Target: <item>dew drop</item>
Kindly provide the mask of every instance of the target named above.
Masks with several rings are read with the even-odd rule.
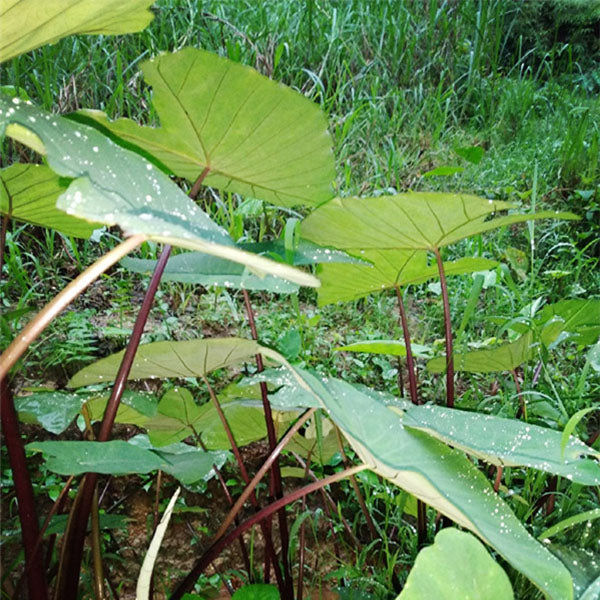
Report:
[[[98,146],[95,146],[91,149],[96,153],[100,152],[99,151],[99,150]]]

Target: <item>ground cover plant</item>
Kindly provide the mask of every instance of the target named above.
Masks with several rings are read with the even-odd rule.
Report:
[[[38,25],[32,2],[4,2],[1,55],[10,85],[0,99],[0,124],[4,133],[1,200],[3,285],[2,430],[10,467],[4,470],[6,525],[3,594],[8,597],[207,597],[210,567],[235,596],[296,598],[339,584],[338,595],[464,598],[472,594],[460,569],[475,573],[478,598],[592,598],[598,596],[598,487],[600,483],[597,410],[600,303],[597,293],[598,105],[585,95],[594,85],[592,76],[578,95],[562,85],[580,80],[584,63],[556,45],[544,55],[515,44],[514,32],[536,14],[500,2],[430,3],[425,7],[396,2],[261,6],[158,3],[154,24],[122,45],[76,37],[17,56],[71,32],[120,33],[148,25],[150,1],[131,4],[110,19],[72,1],[73,14]],[[115,537],[125,522],[102,506],[108,488],[137,477],[153,490],[154,504],[143,511],[142,554],[124,560],[127,539]],[[169,519],[191,527],[193,545],[182,544],[187,559],[168,566],[159,561]],[[542,156],[525,149],[564,125],[567,134]],[[78,79],[97,78],[101,62],[116,78],[102,94],[97,83],[80,91]],[[223,519],[209,519],[201,538],[187,516],[207,508]],[[598,17],[593,8],[568,25],[592,31]],[[71,72],[66,87],[52,94],[62,68]],[[220,554],[235,541],[239,550],[223,563]],[[44,288],[69,279],[62,292]],[[24,13],[30,30],[16,30]],[[93,58],[108,49],[109,62]],[[14,550],[20,536],[24,557]]]

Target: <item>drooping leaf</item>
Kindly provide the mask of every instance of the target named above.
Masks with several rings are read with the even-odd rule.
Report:
[[[472,351],[463,354],[459,353],[454,353],[454,368],[456,372],[489,373],[503,371],[511,371],[532,358],[536,353],[540,343],[534,343],[534,333],[530,331],[513,342],[486,349]],[[427,364],[427,369],[433,373],[440,373],[446,370],[446,356],[441,356],[430,360]]]
[[[510,563],[529,578],[553,600],[573,599],[572,579],[568,571],[547,549],[533,538],[503,500],[494,492],[485,476],[459,450],[454,450],[424,433],[403,427],[400,418],[394,419],[389,409],[369,396],[361,393],[345,382],[331,378],[319,380],[307,373],[288,365],[303,386],[317,398],[343,432],[359,457],[375,472],[406,490],[451,518],[458,524],[472,531],[493,547]]]
[[[349,253],[372,263],[372,265],[340,264],[326,264],[319,266],[317,272],[322,284],[318,291],[319,306],[338,301],[349,301],[396,286],[403,286],[422,283],[430,279],[439,278],[437,264],[427,264],[427,254],[422,251],[384,249],[380,250],[372,249],[363,250],[355,248],[346,248]],[[485,258],[463,258],[459,260],[444,262],[445,275],[456,275],[495,268],[499,263]]]
[[[12,218],[34,224],[52,228],[64,234],[87,239],[100,224],[94,225],[56,209],[56,199],[67,189],[69,181],[62,180],[49,168],[43,165],[25,164],[15,164],[0,171],[0,213],[5,214]]]
[[[145,81],[153,88],[153,103],[161,122],[160,128],[140,126],[127,118],[110,122],[102,112],[86,113],[123,139],[148,151],[179,176],[194,181],[205,168],[210,168],[205,184],[226,191],[261,199],[282,206],[304,205],[315,206],[332,197],[331,184],[334,178],[332,146],[325,117],[318,107],[300,94],[267,78],[250,68],[199,49],[187,48],[171,54],[164,54],[142,64]]]
[[[510,581],[504,570],[493,560],[484,546],[471,534],[452,528],[445,528],[436,535],[434,544],[420,551],[410,572],[405,585],[397,600],[459,600],[512,600],[514,597]]]
[[[360,352],[378,354],[384,354],[404,357],[406,354],[406,348],[403,342],[395,340],[366,340],[335,348],[336,351]],[[411,350],[414,356],[421,357],[427,357],[431,355],[431,351],[430,347],[418,344],[411,343]]]
[[[157,342],[141,345],[136,354],[128,379],[200,377],[216,369],[227,367],[248,360],[261,351],[261,346],[252,340],[237,338],[214,338],[174,342],[170,341]],[[96,383],[113,381],[118,371],[124,352],[120,351],[82,369],[71,378],[68,387],[79,387]]]
[[[14,398],[14,404],[21,421],[27,423],[37,423],[51,433],[60,434],[67,428],[77,415],[89,396],[56,391],[35,393],[28,396],[22,396]]]
[[[0,0],[0,63],[45,44],[54,43],[64,36],[76,34],[121,34],[139,31],[145,28],[153,18],[153,13],[147,9],[155,0],[129,0],[125,2],[118,0],[104,0],[100,2],[93,0],[45,0],[42,6],[38,0]]]
[[[315,278],[290,266],[239,250],[225,231],[217,225],[161,171],[140,155],[118,146],[95,129],[46,112],[20,100],[2,95],[0,99],[0,137],[8,124],[16,124],[35,133],[44,145],[50,167],[59,175],[75,179],[57,201],[57,208],[84,220],[109,226],[118,225],[128,234],[142,234],[158,242],[200,251],[249,266],[259,274],[273,274],[302,285],[319,285]]]
[[[414,405],[409,408],[403,419],[404,426],[421,430],[444,442],[496,465],[511,466],[524,466],[563,476],[571,481],[586,485],[600,485],[600,453],[585,444],[575,437],[570,438],[562,456],[561,443],[562,432],[516,420],[470,412],[433,405]]]
[[[301,224],[302,236],[317,243],[341,249],[394,249],[431,250],[453,243],[470,236],[503,226],[539,218],[570,219],[579,219],[575,214],[549,211],[532,214],[512,214],[485,220],[495,212],[516,208],[513,204],[481,198],[469,195],[417,192],[367,198],[336,198],[314,210]]]

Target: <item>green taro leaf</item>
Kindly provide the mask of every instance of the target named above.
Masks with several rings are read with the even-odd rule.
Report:
[[[540,322],[540,324],[547,323],[552,319],[558,317],[564,321],[562,330],[572,334],[572,339],[582,345],[590,345],[596,342],[600,334],[600,299],[567,299],[544,307],[540,312],[536,314],[535,320]]]
[[[453,450],[425,433],[404,427],[399,416],[395,416],[384,404],[341,380],[325,377],[321,382],[308,373],[288,365],[301,385],[318,400],[345,435],[359,457],[374,471],[451,518],[458,524],[472,531],[489,544],[511,564],[529,578],[553,600],[571,600],[573,596],[571,576],[562,564],[541,544],[533,538],[503,500],[495,493],[486,477],[459,450]],[[267,355],[276,358],[271,350]]]
[[[148,418],[153,417],[157,411],[157,400],[154,394],[144,392],[129,390],[125,390],[122,395],[121,399],[115,420],[119,423],[124,423],[142,426]],[[110,395],[93,395],[86,403],[86,407],[89,417],[92,422],[101,420],[103,416]]]
[[[458,241],[467,237],[506,225],[541,218],[568,219],[579,219],[575,214],[549,211],[537,213],[513,214],[486,220],[493,213],[514,208],[513,204],[468,195],[426,192],[410,192],[410,193],[370,198],[335,198],[313,211],[301,224],[302,237],[321,244],[344,250],[357,249],[393,249],[432,250]]]
[[[101,0],[44,0],[42,4],[37,0],[0,0],[0,63],[43,45],[56,42],[63,37],[75,34],[121,34],[139,31],[145,28],[153,18],[153,13],[147,9],[156,0]]]
[[[67,235],[82,238],[89,238],[93,231],[101,224],[91,224],[86,221],[70,216],[56,208],[56,201],[59,195],[65,192],[70,182],[62,180],[49,168],[43,165],[25,164],[15,164],[0,171],[0,212],[12,218],[33,224],[52,228]]]
[[[511,371],[532,358],[536,354],[539,344],[534,344],[534,333],[529,332],[511,343],[501,345],[491,348],[462,353],[454,353],[454,368],[456,372],[489,373],[503,371]],[[427,364],[427,369],[433,373],[443,373],[446,368],[446,359],[445,355],[430,360]]]
[[[360,352],[378,354],[384,354],[404,357],[406,354],[406,348],[404,343],[396,340],[364,340],[366,341],[357,342],[347,345],[335,348],[335,351],[341,351]],[[411,343],[411,350],[414,356],[421,357],[428,357],[431,353],[430,347],[422,345]]]
[[[236,591],[232,597],[232,600],[280,600],[280,595],[278,589],[274,585],[266,584],[247,584]]]
[[[214,370],[237,364],[253,358],[256,354],[261,352],[261,346],[252,340],[237,338],[215,338],[173,342],[169,341],[155,342],[139,346],[128,379],[201,377]],[[71,378],[68,387],[79,387],[101,382],[112,382],[117,374],[124,353],[124,349],[82,369]]]
[[[510,581],[506,573],[491,557],[483,545],[472,535],[453,528],[442,529],[436,536],[433,544],[420,551],[410,572],[405,585],[397,600],[512,600],[514,597]]]
[[[51,433],[60,434],[67,428],[79,413],[82,406],[89,397],[84,395],[56,391],[58,392],[47,392],[35,393],[31,395],[14,398],[14,405],[21,421],[27,423],[37,423]]]
[[[576,600],[597,600],[600,596],[600,554],[583,548],[571,547],[561,544],[553,543],[549,545],[550,551],[558,557],[564,564],[571,574],[573,579]]]
[[[142,64],[142,69],[147,84],[153,87],[153,103],[161,122],[161,128],[141,126],[126,118],[110,122],[105,115],[96,111],[86,113],[125,141],[147,150],[178,176],[194,181],[205,168],[209,169],[205,184],[222,190],[265,200],[280,206],[308,205],[316,206],[332,197],[331,183],[335,179],[333,156],[325,116],[316,105],[298,93],[261,75],[253,69],[199,49],[186,48],[171,54],[163,54]]]
[[[591,448],[575,437],[570,437],[563,456],[561,449],[562,432],[534,425],[518,420],[474,413],[432,405],[410,406],[404,415],[403,424],[408,427],[418,429],[444,442],[495,465],[510,466],[524,466],[563,476],[571,481],[585,485],[600,485],[600,462],[587,457],[600,458],[600,453]]]
[[[373,264],[372,265],[342,264],[326,264],[319,266],[317,272],[322,284],[318,291],[318,304],[324,305],[339,301],[352,301],[370,293],[374,293],[397,286],[415,285],[440,276],[436,264],[428,265],[426,252],[420,251],[385,249],[381,250],[350,248],[346,248],[347,252]],[[446,275],[456,275],[495,268],[499,263],[485,258],[464,258],[443,263]]]
[[[0,135],[4,134],[7,124],[32,132],[43,142],[50,167],[61,176],[75,179],[58,199],[57,208],[84,220],[109,226],[118,225],[128,234],[143,234],[155,241],[200,251],[250,266],[258,275],[271,274],[302,284],[319,286],[314,277],[290,266],[239,250],[225,231],[217,225],[161,171],[141,156],[117,145],[95,129],[43,111],[15,97],[0,96]]]

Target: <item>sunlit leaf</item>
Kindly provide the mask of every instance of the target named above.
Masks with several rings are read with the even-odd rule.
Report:
[[[573,597],[571,576],[561,563],[542,545],[533,538],[503,500],[495,493],[486,477],[459,450],[453,450],[425,433],[403,427],[399,416],[395,419],[387,407],[340,380],[327,377],[320,381],[308,373],[288,366],[298,379],[319,401],[343,432],[359,457],[375,472],[391,481],[451,518],[458,524],[472,531],[489,544],[510,563],[529,578],[553,600],[567,600]]]
[[[395,249],[432,250],[458,241],[467,237],[506,225],[541,218],[568,219],[579,219],[575,214],[547,211],[538,213],[512,214],[486,220],[496,212],[516,208],[513,204],[466,195],[428,192],[412,192],[404,194],[366,198],[335,198],[313,211],[301,224],[302,237],[323,245],[329,245],[342,250],[357,249]]]
[[[0,63],[45,44],[54,43],[64,36],[76,34],[121,34],[139,31],[145,28],[153,18],[152,12],[147,9],[156,0],[101,0],[44,0],[43,5],[37,0],[0,0]]]
[[[109,226],[118,225],[128,234],[143,234],[156,241],[203,252],[250,266],[257,274],[272,274],[302,285],[320,285],[314,277],[290,266],[239,250],[224,229],[217,225],[160,170],[140,155],[118,146],[95,129],[43,111],[15,97],[0,96],[0,135],[4,134],[7,123],[16,123],[34,132],[44,142],[49,166],[61,176],[75,179],[58,199],[57,208],[79,218]]]
[[[507,466],[524,466],[563,476],[571,481],[586,485],[600,485],[600,453],[585,444],[575,437],[570,437],[563,453],[561,451],[561,442],[562,432],[516,420],[446,408],[434,405],[410,406],[402,421],[405,426],[422,430],[442,441],[493,464]]]
[[[56,201],[59,195],[65,192],[70,182],[69,180],[62,180],[49,168],[43,165],[25,164],[15,164],[0,171],[0,213],[6,214],[12,218],[33,224],[51,228],[67,235],[83,238],[88,238],[99,224],[94,225],[65,213],[56,208]]]
[[[153,103],[162,125],[158,128],[140,126],[127,118],[110,122],[103,113],[93,112],[86,113],[121,138],[148,151],[177,175],[193,182],[205,168],[210,168],[204,183],[215,188],[265,200],[277,205],[290,206],[302,204],[315,206],[332,197],[331,184],[335,176],[331,141],[324,115],[316,105],[298,93],[261,75],[253,69],[199,49],[187,48],[171,54],[164,54],[142,64],[145,82],[153,88]]]
[[[335,348],[336,351],[360,352],[378,354],[384,354],[404,357],[406,354],[406,348],[403,342],[395,340],[366,340]],[[427,346],[416,344],[411,344],[411,350],[414,356],[421,357],[427,357],[431,355],[431,349]]]
[[[487,373],[512,370],[531,359],[536,353],[540,343],[534,343],[534,333],[529,332],[511,343],[503,344],[494,347],[463,353],[454,353],[454,367],[456,372]],[[445,372],[446,366],[446,359],[444,355],[430,360],[427,364],[427,368],[430,372],[437,373]]]
[[[317,270],[321,283],[318,293],[319,306],[338,301],[349,301],[396,286],[401,287],[412,284],[419,284],[439,277],[439,272],[436,264],[427,264],[427,254],[423,251],[400,250],[386,249],[382,250],[347,248],[347,252],[372,263],[372,265],[340,264],[323,264]],[[485,258],[464,258],[460,260],[444,262],[445,275],[456,275],[495,268],[499,263]]]
[[[405,585],[397,600],[463,600],[512,600],[514,597],[510,581],[504,570],[493,560],[484,546],[471,534],[452,528],[445,528],[436,535],[434,544],[425,548],[420,551],[410,572]]]
[[[266,584],[248,584],[243,586],[234,593],[231,600],[279,600],[280,597],[278,589],[274,585]]]
[[[239,338],[214,338],[174,342],[170,341],[155,342],[139,346],[128,379],[200,377],[214,370],[243,362],[250,359],[262,349],[255,341]],[[74,375],[68,383],[69,387],[78,387],[95,383],[113,381],[118,371],[125,351],[120,351],[84,368]]]

